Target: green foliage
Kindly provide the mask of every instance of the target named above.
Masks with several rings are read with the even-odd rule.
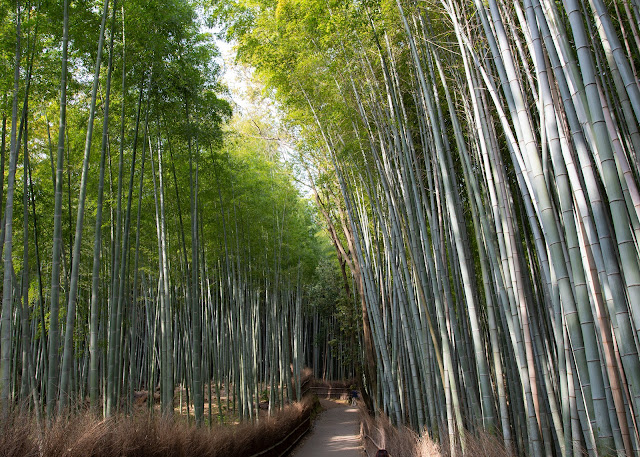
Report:
[[[226,222],[227,243],[235,259],[251,262],[253,271],[260,272],[273,271],[278,261],[278,268],[295,278],[298,267],[302,266],[306,276],[312,272],[319,253],[314,235],[317,229],[311,204],[300,197],[300,192],[292,183],[291,172],[281,163],[277,142],[254,135],[257,120],[244,119],[233,123],[221,148],[202,155],[201,166],[203,177],[201,192],[203,199],[203,220],[206,232],[218,235],[208,238],[208,252],[224,255],[224,236],[223,223]]]
[[[48,387],[47,411],[52,412],[58,381],[47,382],[47,363],[57,367],[60,341],[68,340],[73,349],[65,347],[64,360],[73,362],[70,388],[85,393],[87,384],[96,385],[87,379],[89,357],[100,367],[107,406],[112,399],[111,384],[127,379],[126,367],[112,365],[113,356],[146,346],[129,338],[149,338],[147,383],[155,385],[159,370],[169,366],[166,356],[157,362],[151,354],[173,321],[185,334],[198,310],[197,301],[189,302],[194,290],[205,297],[205,277],[219,283],[219,295],[208,306],[225,311],[244,303],[228,291],[227,277],[244,284],[246,294],[256,298],[256,313],[262,318],[273,311],[269,325],[282,325],[281,335],[294,331],[301,335],[306,323],[298,312],[303,295],[324,317],[341,321],[334,336],[347,346],[355,331],[352,297],[345,295],[340,270],[327,259],[331,250],[312,202],[295,183],[293,167],[285,164],[284,155],[293,153],[279,143],[276,128],[259,116],[234,119],[221,78],[213,36],[204,32],[196,1],[169,0],[110,2],[115,21],[107,21],[95,113],[90,113],[103,2],[83,0],[69,2],[69,39],[65,134],[62,153],[61,271],[59,300],[52,292],[53,265],[55,188],[61,85],[63,1],[53,0],[24,4],[0,0],[0,113],[10,119],[15,61],[17,13],[21,20],[19,90],[15,99],[20,112],[25,98],[25,135],[30,164],[29,182],[23,183],[24,143],[18,149],[11,255],[16,276],[28,269],[33,347],[38,353],[37,382]],[[299,4],[282,4],[272,11],[278,18],[273,37],[278,39],[301,30],[310,35],[323,28],[328,37],[336,32],[338,24],[322,25],[329,17],[318,1],[309,14]],[[73,249],[84,152],[89,154],[83,229],[79,253]],[[264,54],[271,64],[298,66],[300,73],[314,67],[325,72],[319,61]],[[28,264],[22,266],[23,208],[25,183],[29,207]],[[154,286],[162,264],[167,264],[167,301],[162,301],[163,315],[159,316],[160,301]],[[106,174],[102,207],[98,201],[102,134],[105,126]],[[234,33],[252,33],[253,11],[241,8]],[[71,264],[79,260],[76,308],[67,307],[71,291]],[[66,324],[56,342],[44,336],[57,334],[56,315],[59,322],[76,319],[72,336],[65,339]],[[327,86],[316,88],[330,95],[339,107],[340,92]],[[301,343],[290,358],[301,367]],[[95,132],[85,148],[91,115]],[[107,88],[107,62],[112,61],[111,87]],[[252,329],[266,342],[265,327]],[[110,95],[109,118],[105,119],[107,89]],[[20,316],[14,309],[3,315],[15,320]],[[19,372],[22,361],[10,361],[11,368]],[[161,384],[172,376],[172,368],[164,372]],[[297,105],[310,121],[302,98]],[[12,343],[19,344],[18,332],[13,332]],[[186,377],[185,370],[176,364],[176,372]],[[163,222],[160,218],[158,200],[162,200]],[[201,285],[191,283],[197,271]],[[11,307],[21,301],[14,292]],[[293,101],[297,96],[292,85],[289,95]],[[200,240],[192,239],[194,224]],[[97,213],[101,212],[102,222],[96,227]],[[261,53],[259,46],[245,52]],[[175,351],[185,351],[181,340]],[[166,235],[166,247],[161,245],[161,237]],[[313,284],[305,291],[301,284]],[[257,300],[277,300],[273,304]]]
[[[321,348],[325,347],[326,342],[333,356],[340,361],[347,372],[354,369],[360,362],[361,348],[355,343],[361,331],[360,315],[355,302],[355,297],[347,295],[347,286],[353,290],[353,284],[345,283],[336,259],[334,250],[333,256],[329,256],[328,252],[317,264],[313,280],[307,284],[305,293],[309,297],[306,306],[306,314],[310,316],[319,315],[319,329],[313,344]],[[325,239],[327,251],[332,248],[328,245],[329,241]]]

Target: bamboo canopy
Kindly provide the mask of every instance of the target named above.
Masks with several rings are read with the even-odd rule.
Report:
[[[291,122],[301,127],[310,177],[320,183],[315,189],[338,251],[350,269],[364,302],[363,317],[373,343],[368,383],[375,406],[395,420],[436,437],[447,434],[451,454],[465,450],[465,435],[483,430],[498,434],[512,453],[532,455],[639,455],[639,434],[640,212],[640,138],[638,2],[564,1],[420,2],[397,0],[380,2],[279,2],[275,9],[262,4],[250,26],[235,21],[228,31],[239,40],[239,57],[252,64],[290,113]]]
[[[496,434],[512,455],[640,455],[640,5],[637,0],[382,1],[312,0],[185,2],[170,0],[68,4],[1,2],[2,98],[2,315],[0,321],[0,410],[4,415],[20,404],[48,422],[81,408],[85,398],[93,412],[107,416],[132,411],[136,395],[159,393],[162,415],[174,415],[177,391],[198,426],[228,419],[259,420],[261,400],[269,412],[300,397],[303,365],[326,378],[355,378],[371,411],[447,444],[450,455],[465,454],[469,435]],[[268,114],[231,121],[231,105],[224,99],[214,43],[201,29],[204,17],[237,43],[238,60],[253,67],[282,115],[268,127]],[[294,168],[316,207],[292,184]],[[58,119],[58,138],[51,138],[49,115]],[[282,165],[283,142],[291,164]]]

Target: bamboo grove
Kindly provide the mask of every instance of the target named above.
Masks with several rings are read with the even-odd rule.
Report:
[[[215,3],[214,16],[227,23],[227,33],[238,40],[239,57],[253,65],[281,102],[300,141],[301,157],[341,261],[350,271],[361,302],[366,383],[373,408],[447,443],[452,454],[465,450],[465,436],[485,431],[500,436],[511,454],[544,455],[639,455],[640,419],[640,192],[640,86],[637,69],[640,64],[640,6],[636,0],[598,0],[387,1],[283,0]]]
[[[327,361],[337,374],[349,361],[327,347],[313,352],[308,348],[321,338],[336,338],[324,330],[326,318],[314,313],[309,293],[319,259],[330,265],[324,279],[340,278],[326,254],[311,204],[300,197],[288,169],[281,162],[277,144],[254,132],[270,130],[260,119],[231,120],[231,107],[219,79],[221,70],[212,38],[203,29],[196,3],[172,0],[84,2],[2,1],[2,135],[1,174],[3,278],[0,353],[0,409],[2,416],[30,410],[42,427],[86,407],[105,417],[130,412],[142,397],[153,415],[156,394],[165,417],[184,407],[197,424],[258,419],[259,401],[268,400],[269,413],[300,396],[300,374],[305,366]]]

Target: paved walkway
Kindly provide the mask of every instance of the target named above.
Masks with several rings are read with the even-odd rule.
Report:
[[[364,455],[359,439],[359,422],[358,409],[339,403],[328,400],[321,400],[322,406],[326,409],[316,420],[310,433],[293,453],[292,456],[299,457],[324,457],[328,456],[353,457],[360,457]]]

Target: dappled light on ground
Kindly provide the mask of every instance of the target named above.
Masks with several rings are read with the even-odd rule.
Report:
[[[308,437],[293,454],[294,457],[314,457],[339,455],[343,457],[361,457],[363,453],[359,438],[359,423],[358,410],[340,403],[322,399],[321,403],[326,410],[318,417]]]

